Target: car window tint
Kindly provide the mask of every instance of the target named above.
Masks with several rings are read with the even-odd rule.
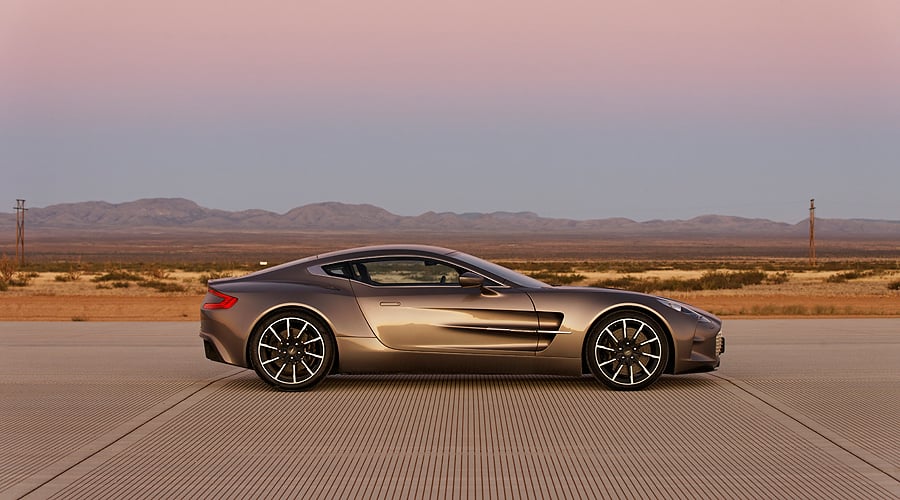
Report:
[[[459,274],[458,270],[444,263],[428,259],[382,259],[357,263],[356,265],[361,279],[375,285],[459,285]]]

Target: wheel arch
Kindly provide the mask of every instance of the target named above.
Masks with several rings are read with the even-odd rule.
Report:
[[[340,354],[337,346],[337,342],[334,325],[318,310],[308,305],[296,303],[288,303],[278,305],[268,309],[258,316],[251,326],[251,334],[247,338],[244,354],[249,364],[252,354],[252,346],[250,340],[253,336],[252,333],[262,324],[274,317],[283,313],[294,311],[311,315],[318,320],[328,328],[334,340],[334,357],[331,369],[329,373],[335,373],[339,365],[339,358]]]
[[[623,312],[635,312],[645,314],[657,321],[661,327],[669,350],[670,355],[668,359],[663,373],[670,374],[674,372],[675,353],[674,346],[674,341],[672,335],[671,326],[665,318],[652,308],[644,305],[633,303],[627,304],[618,304],[607,309],[598,314],[585,331],[581,351],[582,373],[585,374],[591,373],[585,353],[585,349],[591,333],[596,326],[607,318],[615,314]]]

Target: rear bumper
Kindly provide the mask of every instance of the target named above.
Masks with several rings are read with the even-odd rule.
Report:
[[[217,337],[201,331],[200,336],[203,342],[203,346],[205,357],[212,361],[237,366],[246,367],[240,362],[243,361],[235,358]]]
[[[203,341],[203,345],[206,358],[213,361],[221,363],[225,363],[225,361],[220,353],[213,343],[213,342],[208,339],[204,338]]]

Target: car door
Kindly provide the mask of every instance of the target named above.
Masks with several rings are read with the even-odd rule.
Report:
[[[391,257],[354,262],[351,271],[354,275],[352,287],[362,311],[373,331],[383,344],[393,349],[408,351],[438,352],[495,353],[504,352],[528,355],[535,353],[538,341],[538,318],[530,297],[522,291],[488,280],[481,286],[464,287],[460,285],[460,274],[467,271],[451,263],[424,257]]]

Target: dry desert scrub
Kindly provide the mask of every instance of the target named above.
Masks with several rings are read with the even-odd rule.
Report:
[[[571,284],[616,288],[664,295],[688,302],[725,316],[770,316],[791,317],[830,316],[900,316],[900,262],[893,260],[858,260],[826,261],[814,267],[804,260],[747,260],[729,262],[716,261],[582,262],[506,262],[507,266],[553,284],[556,274],[585,277]],[[542,279],[541,273],[548,273],[550,277]]]
[[[0,291],[6,291],[16,272],[17,267],[14,261],[13,261],[4,253],[0,259]]]
[[[763,283],[769,276],[763,271],[745,271],[731,272],[707,271],[698,278],[688,279],[671,278],[667,279],[662,279],[654,277],[638,278],[631,275],[616,279],[595,281],[591,286],[599,287],[627,289],[647,293],[661,291],[684,291],[740,289],[748,285],[757,285]]]
[[[737,259],[733,261],[545,261],[501,262],[506,266],[552,284],[613,287],[659,294],[682,300],[723,316],[900,316],[900,261],[880,260],[826,261],[813,268],[801,259],[789,260]],[[40,319],[85,320],[140,318],[186,320],[193,319],[210,279],[242,275],[259,268],[254,265],[188,264],[60,262],[30,264],[21,271],[9,257],[0,258],[0,291],[0,320]]]

